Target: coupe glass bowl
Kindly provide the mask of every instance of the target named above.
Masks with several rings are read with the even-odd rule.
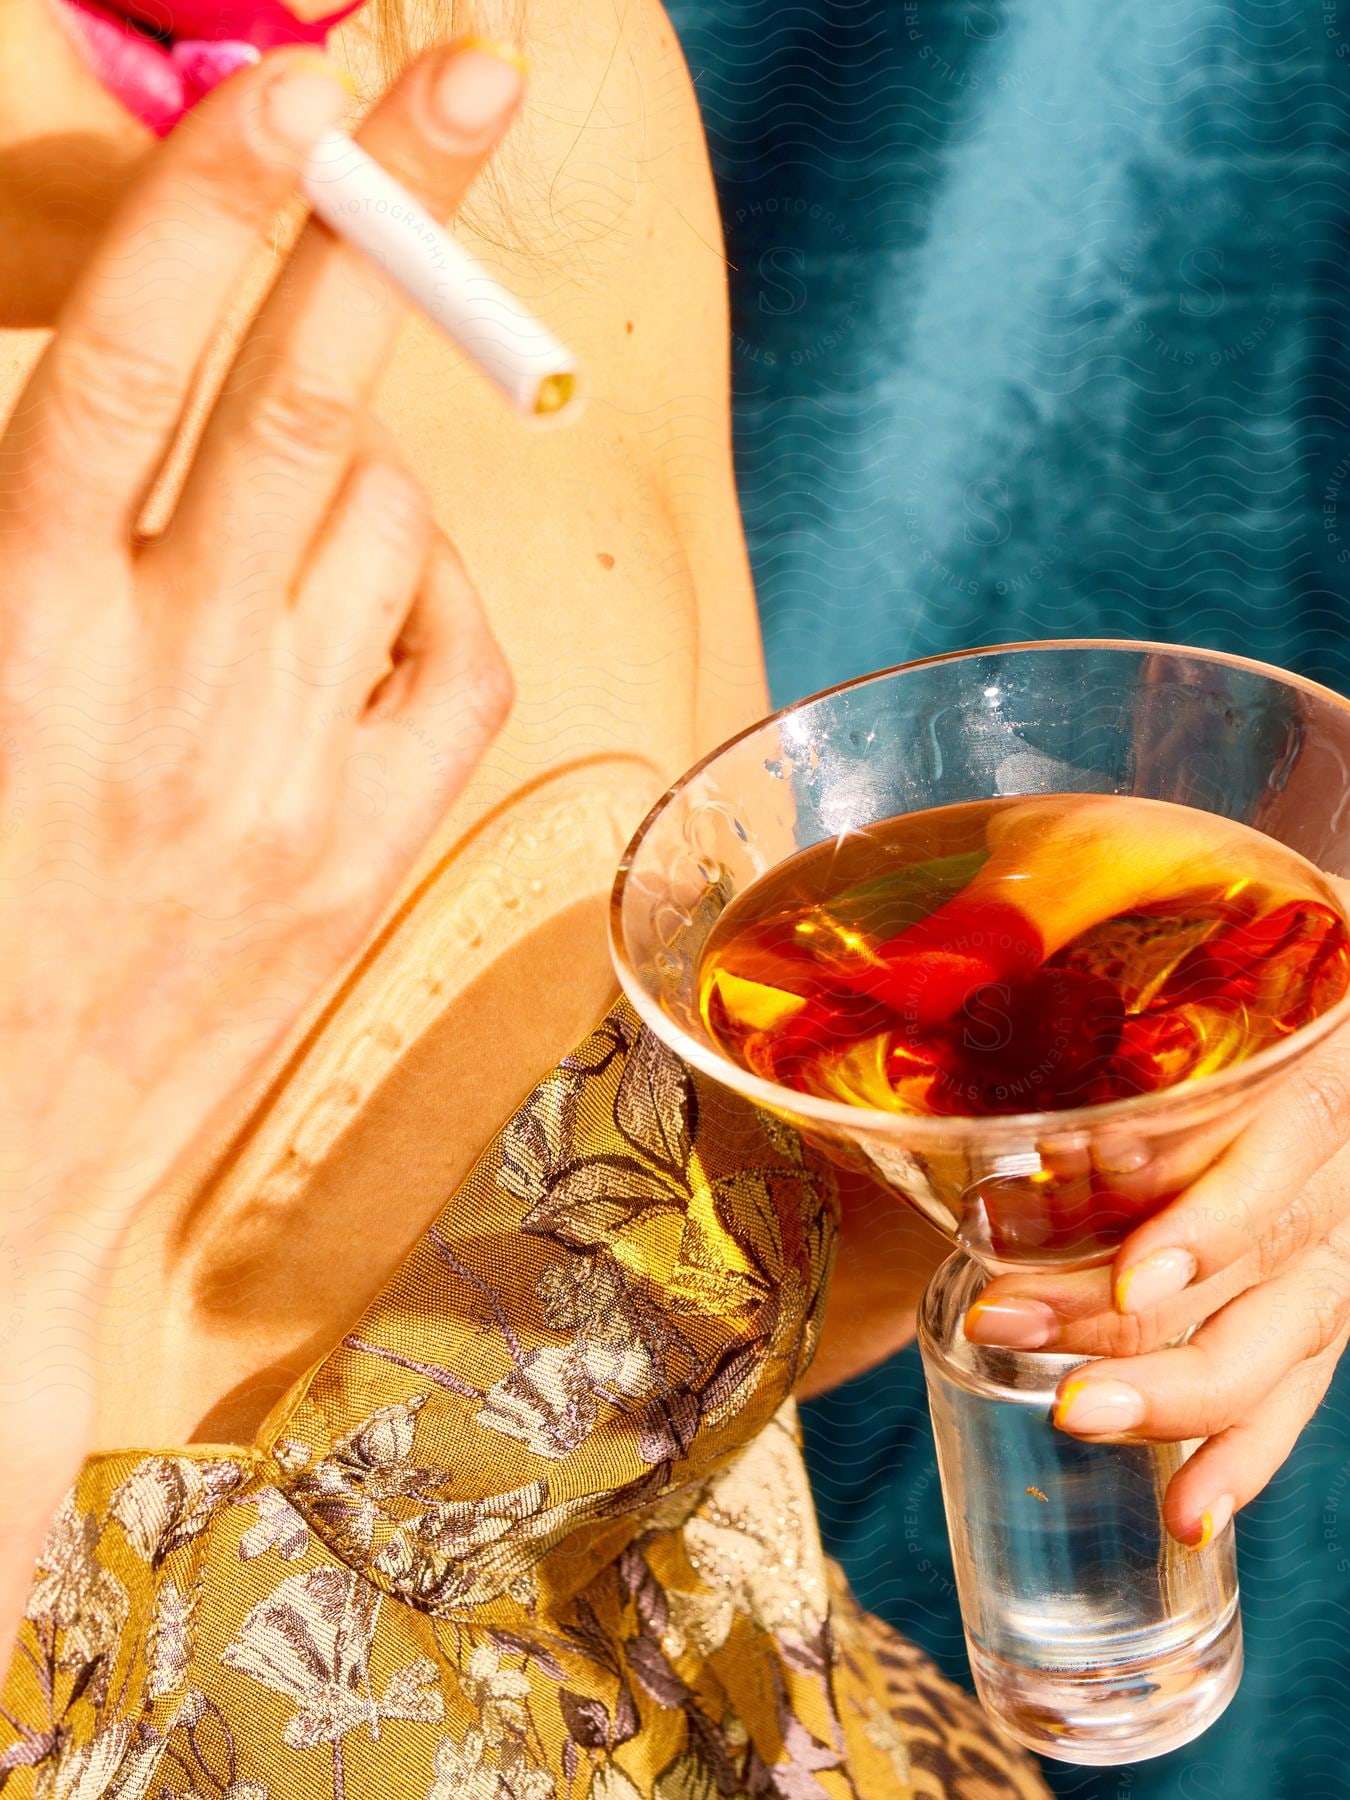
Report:
[[[1178,803],[1235,819],[1280,841],[1334,878],[1350,874],[1350,704],[1327,689],[1266,665],[1212,652],[1122,641],[1069,641],[984,648],[886,670],[809,698],[755,725],[699,763],[651,810],[622,859],[611,901],[612,950],[622,987],[647,1025],[686,1062],[789,1121],[838,1160],[868,1168],[989,1269],[1089,1265],[1109,1260],[1125,1231],[1165,1203],[1213,1161],[1291,1065],[1350,1016],[1350,996],[1297,1032],[1224,1071],[1169,1089],[1076,1110],[974,1118],[906,1116],[809,1096],[755,1076],[724,1052],[699,1017],[698,976],[703,947],[723,910],[757,879],[805,848],[861,832],[896,815],[977,799],[1071,792],[1131,795]]]

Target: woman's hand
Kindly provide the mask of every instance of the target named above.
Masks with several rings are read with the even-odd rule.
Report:
[[[1184,1543],[1204,1545],[1277,1471],[1324,1394],[1350,1331],[1350,1029],[1341,1029],[1262,1103],[1253,1121],[1206,1174],[1124,1242],[1112,1267],[1070,1275],[1018,1274],[993,1281],[967,1317],[966,1332],[978,1342],[1078,1352],[1107,1359],[1070,1373],[1059,1386],[1055,1425],[1080,1438],[1207,1439],[1173,1479],[1166,1498],[1167,1526]],[[1183,1346],[1157,1349],[1196,1324],[1200,1326]]]
[[[0,937],[6,958],[0,1000],[0,1249],[13,1335],[0,1364],[0,1646],[20,1613],[42,1527],[85,1452],[95,1377],[89,1354],[104,1274],[134,1211],[358,945],[497,728],[509,703],[510,681],[471,585],[417,484],[373,434],[366,407],[401,314],[376,275],[322,229],[310,227],[247,336],[199,443],[167,531],[137,542],[136,519],[177,431],[193,375],[257,241],[291,193],[310,147],[344,110],[343,91],[314,54],[281,54],[225,84],[154,154],[75,290],[0,443]],[[500,57],[466,48],[423,58],[367,122],[362,141],[437,213],[450,214],[515,111],[521,77]]]

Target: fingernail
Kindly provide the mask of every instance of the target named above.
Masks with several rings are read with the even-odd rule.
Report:
[[[1033,1299],[977,1300],[967,1313],[964,1324],[966,1337],[973,1343],[1033,1351],[1050,1342],[1058,1329],[1058,1318],[1051,1308]]]
[[[473,40],[453,47],[431,83],[431,111],[442,136],[450,139],[456,148],[472,149],[491,138],[520,96],[522,78],[519,60]]]
[[[1212,1503],[1211,1507],[1201,1514],[1201,1534],[1189,1547],[1198,1551],[1205,1549],[1229,1524],[1235,1512],[1235,1498],[1229,1494],[1222,1494]]]
[[[262,125],[273,146],[278,144],[301,158],[307,157],[323,134],[343,121],[354,86],[349,75],[319,52],[293,55],[264,88],[259,100]]]
[[[1151,1152],[1145,1143],[1132,1139],[1119,1139],[1097,1143],[1093,1149],[1093,1161],[1100,1172],[1107,1174],[1132,1174],[1144,1167],[1150,1159]]]
[[[1194,1279],[1198,1268],[1196,1257],[1188,1250],[1181,1248],[1167,1248],[1150,1254],[1121,1274],[1115,1283],[1114,1299],[1117,1312],[1123,1315],[1143,1313],[1180,1294]]]
[[[1069,1382],[1062,1391],[1054,1407],[1054,1422],[1057,1428],[1077,1434],[1096,1436],[1117,1436],[1128,1432],[1142,1423],[1146,1409],[1141,1395],[1125,1383],[1111,1379],[1078,1379]]]
[[[514,46],[502,40],[471,35],[461,40],[460,45],[461,49],[472,49],[506,62],[512,66],[523,76],[528,75],[530,66],[527,58]]]

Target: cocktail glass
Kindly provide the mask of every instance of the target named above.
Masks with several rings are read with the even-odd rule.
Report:
[[[1194,1445],[1081,1444],[1048,1422],[1056,1385],[1083,1357],[983,1348],[966,1340],[960,1322],[991,1274],[1009,1269],[1082,1268],[1109,1260],[1127,1231],[1180,1192],[1211,1164],[1300,1059],[1350,1016],[1350,998],[1241,1064],[1171,1089],[1068,1111],[960,1118],[885,1113],[801,1093],[752,1074],[721,1049],[699,1014],[699,965],[710,933],[727,905],[759,878],[805,848],[858,833],[898,815],[989,797],[1067,793],[1136,795],[1217,813],[1265,832],[1334,877],[1350,873],[1350,702],[1308,681],[1256,662],[1205,651],[1119,641],[1070,641],[982,649],[887,670],[802,701],[742,733],[691,770],[652,811],[627,849],[610,906],[612,946],[621,984],[646,1024],[686,1062],[793,1125],[838,1161],[865,1169],[918,1209],[959,1247],[928,1285],[919,1326],[964,1624],[976,1686],[987,1709],[1022,1743],[1060,1760],[1110,1765],[1172,1750],[1207,1727],[1233,1696],[1242,1665],[1232,1526],[1200,1551],[1177,1545],[1161,1523],[1162,1493]]]

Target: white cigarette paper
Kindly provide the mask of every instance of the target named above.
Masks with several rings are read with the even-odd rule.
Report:
[[[302,187],[317,217],[366,256],[493,381],[521,417],[534,425],[571,420],[581,407],[579,364],[570,351],[513,295],[497,281],[422,208],[405,189],[347,135],[332,129],[318,142],[304,171]]]

